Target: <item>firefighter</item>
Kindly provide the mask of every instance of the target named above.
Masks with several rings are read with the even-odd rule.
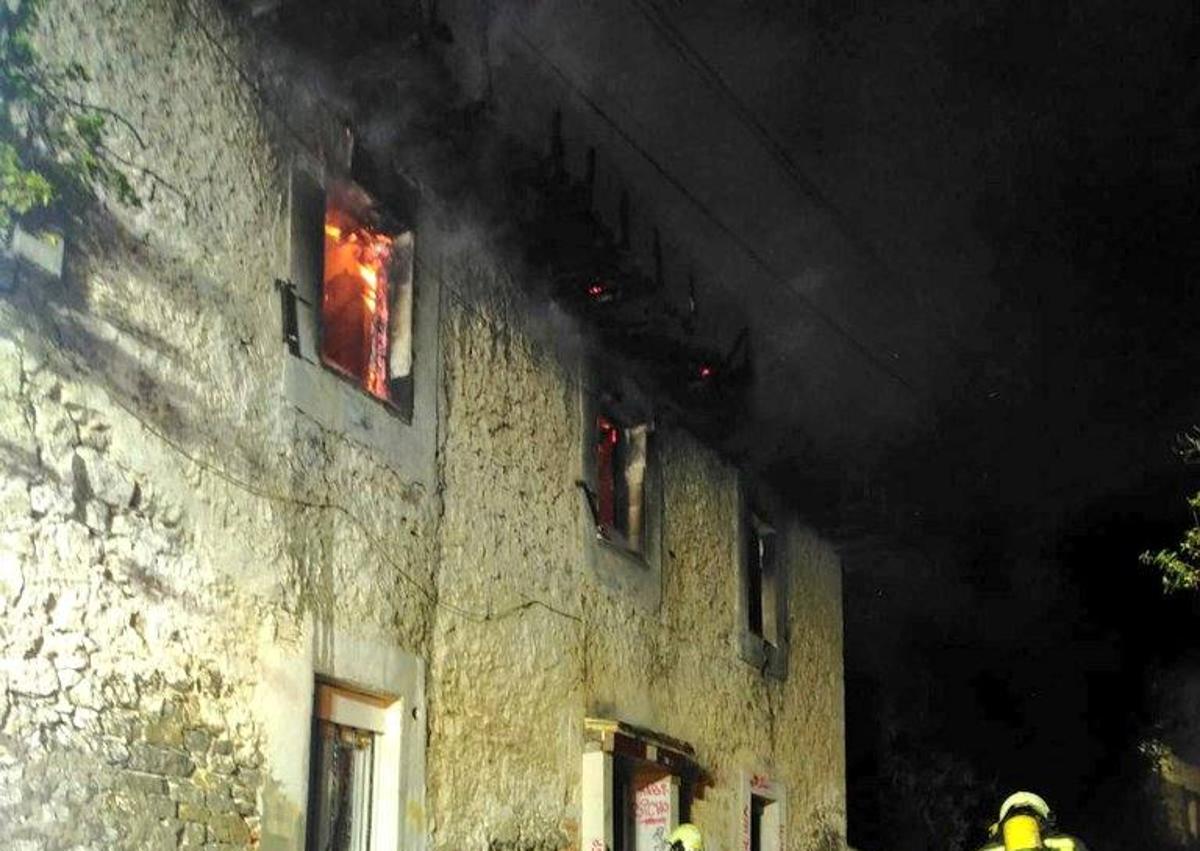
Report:
[[[997,823],[991,826],[989,833],[989,842],[981,851],[1027,851],[1031,849],[1056,849],[1060,851],[1087,851],[1086,846],[1078,839],[1056,831],[1053,815],[1047,802],[1038,795],[1028,792],[1017,792],[1007,798],[1001,806]]]
[[[665,840],[669,851],[703,851],[704,846],[702,834],[698,827],[691,823],[683,823],[674,829]]]

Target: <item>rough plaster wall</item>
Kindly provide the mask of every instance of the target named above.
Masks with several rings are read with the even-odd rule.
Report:
[[[443,544],[438,586],[445,607],[439,608],[430,678],[430,749],[428,783],[437,847],[561,848],[571,844],[572,792],[581,742],[581,661],[579,653],[578,588],[581,541],[569,532],[578,516],[576,406],[569,377],[516,330],[510,303],[469,307],[451,299],[443,331],[446,386],[443,459]],[[508,285],[494,259],[462,248],[444,264],[444,284],[457,290],[502,293]],[[469,610],[465,616],[447,606]]]
[[[402,481],[362,450],[288,413],[280,401],[281,348],[273,279],[286,276],[283,183],[254,96],[187,16],[193,8],[234,53],[240,48],[217,12],[204,3],[64,0],[46,5],[37,42],[49,61],[79,61],[93,76],[80,98],[120,112],[142,140],[114,122],[113,148],[160,177],[138,179],[143,209],[98,213],[73,235],[63,284],[30,280],[0,301],[0,524],[0,830],[7,848],[233,847],[298,841],[303,802],[297,798],[296,757],[307,749],[307,729],[287,720],[307,711],[307,693],[282,691],[264,678],[266,659],[321,660],[335,628],[378,638],[424,656],[431,622],[426,592],[432,590],[437,501]]]
[[[5,506],[0,571],[5,617],[0,632],[0,822],[12,848],[245,846],[261,834],[263,847],[299,847],[302,805],[295,781],[308,733],[284,722],[308,697],[274,675],[334,652],[331,636],[341,629],[395,644],[431,659],[429,793],[438,847],[567,848],[576,844],[582,717],[591,712],[639,722],[691,740],[718,782],[694,811],[719,849],[731,847],[736,823],[736,785],[741,769],[769,769],[792,790],[791,831],[795,848],[813,847],[821,823],[842,831],[840,598],[835,560],[810,538],[794,538],[804,573],[793,585],[791,673],[785,685],[766,682],[739,660],[735,646],[734,472],[684,435],[665,430],[666,543],[664,608],[656,614],[605,590],[584,573],[580,522],[578,406],[571,375],[533,341],[543,317],[517,318],[499,265],[470,235],[447,241],[437,269],[449,288],[472,292],[473,309],[448,298],[442,449],[444,521],[439,534],[440,497],[416,491],[354,445],[286,412],[279,398],[281,358],[272,280],[285,275],[282,180],[253,95],[187,16],[191,7],[235,55],[239,42],[204,3],[64,0],[48,6],[40,44],[49,56],[81,61],[95,77],[86,98],[122,112],[146,143],[118,132],[113,146],[161,177],[138,182],[146,206],[90,222],[90,239],[73,247],[66,285],[27,286],[1,302],[0,492]],[[439,562],[437,619],[426,597]]]
[[[714,849],[736,847],[742,771],[764,771],[788,787],[790,848],[841,848],[845,835],[840,566],[828,548],[800,526],[790,529],[788,555],[795,568],[791,585],[791,654],[786,682],[767,679],[742,662],[734,641],[738,594],[734,533],[737,515],[735,471],[685,434],[668,428],[654,436],[663,458],[665,500],[664,597],[661,611],[653,612],[597,583],[584,567],[578,479],[581,453],[577,380],[521,329],[540,324],[511,317],[502,262],[477,254],[448,269],[445,284],[475,294],[471,309],[451,304],[445,338],[444,505],[443,548],[439,582],[442,599],[475,614],[493,613],[481,622],[444,609],[438,612],[431,669],[430,800],[436,848],[556,849],[577,847],[583,716],[604,714],[688,739],[717,781],[693,810]],[[533,599],[557,610],[535,605],[513,611],[512,607]]]

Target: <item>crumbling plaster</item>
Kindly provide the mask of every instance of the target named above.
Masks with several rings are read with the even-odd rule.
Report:
[[[142,141],[114,126],[113,146],[147,170],[137,180],[144,207],[94,215],[71,245],[65,282],[30,281],[0,301],[0,591],[6,612],[0,632],[0,823],[13,848],[302,847],[310,679],[343,653],[400,652],[428,661],[428,831],[436,848],[573,848],[577,842],[583,716],[609,714],[691,741],[716,782],[693,811],[719,849],[736,847],[738,780],[744,770],[768,771],[789,788],[789,835],[796,848],[819,847],[817,830],[844,836],[840,569],[830,549],[797,524],[787,530],[791,583],[791,652],[785,681],[768,680],[741,661],[735,645],[736,567],[729,537],[736,510],[735,470],[675,427],[654,436],[664,460],[663,604],[656,612],[602,586],[585,570],[579,506],[581,373],[549,340],[561,318],[524,309],[508,264],[468,229],[425,233],[425,271],[443,282],[438,490],[431,492],[405,481],[365,449],[295,413],[280,397],[283,362],[273,280],[287,274],[285,168],[256,96],[222,56],[243,46],[217,10],[196,0],[64,0],[46,6],[38,44],[50,59],[80,61],[94,75],[84,94],[124,115]],[[192,11],[223,41],[219,50],[196,29]]]

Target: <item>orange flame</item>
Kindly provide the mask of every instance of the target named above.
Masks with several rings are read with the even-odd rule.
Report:
[[[323,329],[322,356],[327,362],[360,381],[366,390],[381,399],[389,399],[388,366],[389,331],[388,267],[394,238],[365,226],[346,213],[328,208],[324,228],[326,238],[322,308]]]

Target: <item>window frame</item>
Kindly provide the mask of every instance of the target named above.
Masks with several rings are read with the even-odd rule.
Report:
[[[738,799],[739,851],[783,851],[787,846],[786,788],[782,783],[763,772],[742,770]],[[754,820],[753,812],[755,800],[765,801],[760,825],[758,849],[753,846]]]
[[[310,743],[310,766],[306,847],[311,851],[319,850],[320,826],[313,818],[320,810],[320,769],[315,758],[326,737],[324,728],[326,724],[371,735],[367,800],[355,804],[367,808],[368,850],[373,851],[399,847],[399,836],[390,844],[388,840],[396,830],[395,824],[387,826],[388,817],[395,808],[393,791],[399,788],[401,719],[403,707],[401,698],[371,695],[339,685],[319,676],[315,681]]]
[[[648,610],[658,610],[662,595],[661,582],[664,515],[662,467],[653,411],[647,397],[631,380],[618,376],[606,376],[603,383],[579,381],[581,473],[579,480],[584,491],[580,500],[580,514],[584,540],[585,559],[592,574],[604,587],[629,596]],[[598,530],[596,511],[597,486],[593,436],[596,429],[597,418],[602,415],[612,418],[626,428],[646,428],[645,463],[642,486],[642,539],[640,549],[634,549]],[[601,371],[593,364],[590,373],[597,376]]]
[[[591,736],[581,757],[581,796],[580,835],[581,851],[657,851],[670,831],[690,818],[692,798],[701,797],[704,787],[712,781],[695,762],[690,745],[612,720],[587,718],[584,726]],[[632,792],[627,807],[617,799],[618,789],[627,788]],[[631,778],[624,788],[622,778]]]
[[[406,479],[432,488],[436,483],[437,389],[441,364],[439,333],[440,284],[436,275],[421,275],[420,257],[430,248],[423,236],[421,205],[414,200],[411,221],[402,222],[413,235],[412,322],[410,337],[412,364],[412,399],[410,416],[389,402],[375,397],[353,378],[321,361],[321,315],[326,187],[334,179],[323,176],[323,170],[299,156],[292,162],[288,191],[288,239],[289,279],[277,281],[281,307],[281,334],[283,342],[283,397],[288,404],[324,429],[340,433],[373,451]]]
[[[735,640],[741,658],[765,674],[778,679],[786,679],[789,653],[789,597],[791,577],[786,532],[783,521],[786,516],[778,500],[764,488],[756,484],[745,474],[738,476],[736,507],[734,522],[734,559],[737,566],[737,594]],[[750,598],[754,584],[749,556],[750,536],[765,533],[773,537],[773,589],[771,595],[764,583],[759,590],[762,624],[759,632],[755,631],[752,622],[753,605]],[[775,636],[774,642],[766,635],[769,616],[774,618]],[[768,596],[773,596],[773,605],[768,612]],[[760,574],[760,583],[768,577]]]
[[[299,784],[290,800],[302,803],[299,820],[293,804],[280,811],[271,801],[264,802],[264,823],[296,824],[295,846],[308,848],[313,750],[312,734],[317,709],[318,685],[325,684],[387,702],[386,732],[396,734],[376,750],[388,769],[384,783],[376,785],[377,795],[385,800],[387,811],[376,820],[376,825],[394,825],[394,831],[373,831],[371,851],[424,851],[428,844],[425,779],[427,732],[425,692],[426,670],[424,660],[385,641],[366,638],[335,628],[322,637],[321,650],[299,664],[281,657],[274,684],[285,683],[304,697],[304,704],[293,704],[280,726],[286,733],[289,753],[295,753],[297,774],[287,774]]]
[[[317,326],[316,340],[317,362],[326,369],[408,424],[412,423],[414,402],[413,387],[416,379],[411,366],[414,356],[415,338],[413,334],[413,302],[415,298],[416,236],[416,210],[410,211],[406,219],[396,219],[385,205],[377,201],[362,187],[348,179],[325,180],[325,211],[322,221],[322,233],[328,235],[328,210],[331,197],[337,196],[344,215],[356,221],[360,226],[389,236],[403,254],[406,264],[406,305],[391,294],[393,309],[403,304],[408,320],[406,345],[410,366],[404,399],[382,398],[363,386],[363,378],[336,362],[328,353],[328,322],[325,309],[327,296],[325,275],[326,247],[323,237],[321,251],[321,271],[317,276],[316,292],[312,294]],[[389,354],[396,341],[389,327],[388,340]]]

